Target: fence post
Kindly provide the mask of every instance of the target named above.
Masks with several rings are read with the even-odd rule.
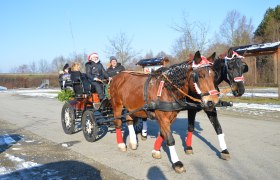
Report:
[[[278,75],[277,79],[278,89],[278,98],[280,101],[280,61],[279,63],[280,55],[280,48],[279,46],[276,52],[277,66],[276,70]]]

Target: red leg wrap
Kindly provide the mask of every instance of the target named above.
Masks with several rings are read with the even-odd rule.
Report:
[[[154,150],[155,150],[159,151],[162,145],[163,139],[159,134],[155,142],[154,146]]]
[[[192,144],[192,134],[194,133],[191,132],[189,132],[187,133],[186,146],[191,146]]]
[[[119,127],[117,130],[116,128],[116,132],[117,142],[118,144],[123,143],[123,139],[121,130]]]

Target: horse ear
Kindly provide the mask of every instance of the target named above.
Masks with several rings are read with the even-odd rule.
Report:
[[[163,67],[167,67],[165,66],[170,62],[168,57],[164,57],[163,62]]]
[[[195,54],[193,61],[196,63],[194,64],[199,64],[200,63],[202,59],[201,56],[200,51],[197,51]]]
[[[243,73],[249,72],[248,71],[249,69],[248,65],[244,62],[242,62],[243,66]]]
[[[233,53],[233,51],[231,47],[228,51],[227,57],[232,57]]]
[[[211,56],[207,58],[208,61],[213,62],[214,62],[216,56],[216,52],[214,52]]]
[[[163,61],[166,63],[169,63],[170,61],[168,57],[164,57]]]

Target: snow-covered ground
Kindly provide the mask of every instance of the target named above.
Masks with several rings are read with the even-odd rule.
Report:
[[[2,92],[0,88],[0,93],[18,94],[21,95],[26,96],[41,97],[52,98],[56,98],[58,94],[59,91],[60,93],[60,89],[20,89],[2,90]]]
[[[0,90],[0,93],[19,94],[19,95],[28,96],[38,97],[55,98],[57,97],[58,92],[60,92],[60,89],[15,89],[11,90]],[[246,93],[242,96],[247,97],[266,97],[277,98],[278,96],[278,89],[276,88],[269,88],[265,89],[246,89]],[[234,102],[233,107],[238,109],[238,108],[242,109],[246,108],[251,109],[257,109],[273,111],[280,111],[280,105],[270,104],[264,104],[244,103],[235,103]],[[230,92],[228,95],[231,96]]]

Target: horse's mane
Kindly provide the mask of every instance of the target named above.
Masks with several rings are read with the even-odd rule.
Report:
[[[187,72],[189,68],[189,66],[188,62],[184,61],[184,62],[177,64],[175,64],[169,67],[170,68],[163,67],[159,68],[159,69],[153,72],[153,75],[157,76],[165,74],[166,75],[170,82],[171,80],[172,84],[171,83],[167,81],[165,84],[169,89],[174,89],[174,85],[180,88],[181,87],[185,84],[186,76]]]

